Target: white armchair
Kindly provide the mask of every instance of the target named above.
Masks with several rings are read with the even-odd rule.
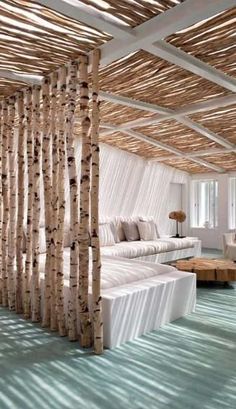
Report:
[[[223,235],[223,245],[224,257],[231,260],[236,261],[236,242],[235,237],[236,239],[236,234],[234,233],[226,233],[224,234]]]

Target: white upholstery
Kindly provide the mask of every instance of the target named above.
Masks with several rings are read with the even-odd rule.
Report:
[[[186,248],[192,248],[194,245],[193,241],[186,239],[179,239],[167,238],[161,239],[161,238],[154,241],[144,241],[122,242],[118,243],[114,246],[104,247],[100,250],[103,255],[109,256],[130,258],[134,258],[152,255]]]
[[[99,232],[100,246],[111,246],[115,245],[115,241],[111,226],[111,223],[105,223],[103,224],[99,224]]]
[[[177,269],[168,265],[146,263],[142,261],[131,261],[126,259],[110,257],[103,257],[102,260],[101,285],[101,289],[108,289],[119,286],[128,284],[139,280],[143,280],[157,275],[164,274],[175,271]],[[69,280],[70,264],[70,248],[64,248],[64,275],[65,279]],[[44,267],[46,258],[46,254],[40,254],[39,265],[40,273],[44,273]],[[91,273],[90,274],[89,281],[89,285],[92,286],[92,277]],[[91,258],[90,256],[90,271],[92,271]]]
[[[225,233],[223,236],[223,243],[224,257],[231,260],[236,261],[236,248],[235,233]]]
[[[156,231],[156,225],[153,220],[151,221],[138,221],[138,223],[137,223],[141,240],[148,241],[153,240],[157,240],[158,237]]]
[[[109,348],[113,348],[123,343],[131,340],[149,331],[155,330],[167,323],[192,312],[195,308],[196,294],[196,276],[192,273],[180,272],[171,266],[142,262],[135,260],[122,259],[109,257],[102,257],[102,264],[101,282],[102,294],[102,305],[104,328],[104,345]],[[64,286],[65,312],[67,312],[69,296],[69,248],[64,248],[64,271],[65,275]],[[45,254],[40,254],[41,287],[44,285],[44,272]],[[92,302],[91,290],[90,286],[89,292],[89,301]],[[43,307],[43,296],[41,305]],[[91,274],[90,276],[90,285],[91,285]]]

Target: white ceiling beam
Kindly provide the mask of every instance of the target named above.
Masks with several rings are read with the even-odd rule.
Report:
[[[149,44],[145,46],[145,50],[165,60],[186,70],[191,72],[212,82],[220,86],[233,92],[236,92],[236,79],[227,75],[206,63],[176,47],[164,41],[158,41],[153,44]],[[201,45],[204,47],[204,44]]]
[[[100,47],[101,51],[101,59],[100,63],[101,67],[108,65],[117,60],[126,56],[130,53],[134,52],[143,48],[149,43],[163,39],[170,35],[199,22],[203,20],[211,17],[236,5],[236,0],[187,0],[182,3],[156,16],[140,25],[132,30],[135,36],[127,41],[127,38],[122,40],[114,39],[105,44]],[[51,0],[51,3],[58,4],[55,1]]]
[[[159,105],[147,103],[139,100],[122,96],[108,92],[100,91],[99,95],[101,99],[122,105],[153,112],[159,113],[166,116],[154,116],[151,120],[165,120],[176,116],[180,116],[193,114],[199,112],[209,111],[214,109],[221,108],[235,104],[236,104],[236,94],[227,96],[213,98],[209,100],[201,102],[191,104],[177,110],[173,110],[159,106]],[[148,118],[144,121],[150,121]],[[135,127],[136,125],[138,122],[136,121]]]
[[[146,121],[152,124],[160,122],[164,120],[173,118],[182,124],[198,133],[219,144],[226,148],[230,149],[235,146],[219,135],[186,117],[182,115],[178,115],[178,111],[163,108],[165,115],[160,116],[155,116],[154,120],[151,119],[149,120],[144,119],[131,121],[123,124],[121,127],[123,129],[129,129],[137,127],[143,125]],[[112,102],[126,104],[126,105],[145,110],[152,112],[153,113],[156,107],[156,112],[161,112],[162,107],[152,104],[143,103],[140,101],[135,101],[128,98],[102,92],[101,95],[101,99],[106,99]],[[103,122],[100,126],[104,127]],[[107,135],[111,132],[107,131]],[[236,101],[236,94],[235,96],[235,103]]]
[[[200,134],[213,141],[228,149],[234,148],[234,144],[231,143],[219,135],[213,132],[199,124],[193,121],[187,117],[178,116],[176,119],[181,123],[187,127],[193,130],[199,134]]]
[[[168,145],[164,144],[161,142],[157,141],[154,139],[146,136],[141,133],[131,130],[124,130],[120,127],[106,124],[106,127],[111,129],[112,133],[117,132],[121,132],[127,134],[127,135],[139,140],[146,142],[150,145],[160,148],[174,154],[175,155],[179,157],[184,158],[193,162],[200,164],[205,167],[209,168],[218,172],[221,173],[225,172],[223,168],[207,162],[201,159],[197,158],[193,158],[191,157],[187,154],[185,154],[177,149]],[[105,131],[100,133],[101,136],[105,136],[107,135],[107,131]]]
[[[85,24],[93,28],[109,34],[113,37],[119,39],[132,39],[135,35],[132,29],[128,27],[124,24],[118,22],[106,16],[105,12],[103,12],[84,4],[79,1],[74,2],[69,0],[37,0],[36,3],[40,4],[66,16],[73,19]]]
[[[5,70],[0,69],[0,78],[11,79],[11,80],[24,82],[31,85],[34,84],[41,84],[43,76],[42,78],[42,76],[27,74],[19,73],[11,71]]]
[[[127,106],[138,109],[144,110],[155,113],[166,114],[171,113],[171,110],[162,107],[154,104],[148,103],[130,98],[122,96],[108,92],[100,91],[99,96],[101,100],[105,100],[110,102],[125,106]],[[235,100],[236,102],[236,98],[235,96]]]
[[[200,151],[196,151],[192,153],[188,153],[188,157],[194,158],[195,157],[201,157],[214,155],[225,154],[236,153],[236,149],[205,149],[207,150]],[[177,157],[174,155],[170,155],[172,156],[156,158],[152,159],[152,161],[158,162],[162,162],[166,160],[173,160]]]

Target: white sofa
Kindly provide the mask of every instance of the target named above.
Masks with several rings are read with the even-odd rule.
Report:
[[[167,236],[161,236],[157,239],[153,241],[125,241],[125,236],[122,230],[122,221],[137,221],[142,216],[136,216],[127,218],[123,217],[105,218],[101,220],[101,224],[108,223],[112,223],[117,232],[120,241],[114,245],[101,247],[101,254],[105,256],[121,257],[159,263],[165,263],[184,258],[195,257],[201,257],[201,240],[192,237],[180,238],[174,238]]]
[[[236,233],[225,233],[223,236],[223,245],[224,257],[231,260],[236,261]]]

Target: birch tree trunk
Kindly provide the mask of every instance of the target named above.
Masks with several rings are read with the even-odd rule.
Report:
[[[75,341],[77,338],[77,299],[76,301],[77,295],[78,263],[78,229],[79,225],[78,220],[78,183],[74,144],[75,140],[73,131],[76,105],[77,85],[78,65],[76,61],[71,61],[69,68],[69,80],[68,101],[68,105],[66,121],[66,135],[67,157],[68,172],[69,176],[70,200],[70,278],[70,294],[68,308],[68,336],[71,341]]]
[[[25,196],[24,187],[25,157],[25,144],[24,121],[24,96],[22,91],[17,94],[17,98],[18,124],[18,201],[17,224],[17,231],[16,254],[16,263],[17,267],[16,278],[16,313],[23,313],[23,249],[24,222],[24,200]]]
[[[2,104],[0,104],[0,304],[2,304],[2,231],[3,211],[3,201],[2,182],[2,142],[3,122],[3,115]]]
[[[48,77],[45,77],[43,81],[42,88],[43,107],[42,111],[43,123],[42,130],[43,134],[42,151],[42,168],[44,188],[44,205],[45,225],[46,247],[45,277],[44,286],[44,303],[43,318],[42,327],[49,327],[50,325],[51,306],[50,303],[51,292],[50,283],[50,277],[52,265],[51,264],[51,232],[52,228],[51,223],[51,207],[52,177],[51,173],[52,171],[51,160],[52,156],[52,152],[50,128],[50,81]]]
[[[33,164],[34,144],[32,130],[32,88],[28,88],[25,95],[26,99],[25,111],[26,125],[27,156],[28,189],[27,196],[27,220],[26,243],[26,258],[25,263],[24,286],[24,317],[28,320],[31,316],[30,287],[30,283],[32,272],[32,230],[33,208],[33,189],[34,181]]]
[[[53,72],[51,79],[51,127],[52,149],[52,183],[51,210],[52,214],[51,218],[52,222],[51,249],[51,277],[50,282],[51,294],[50,298],[51,304],[51,310],[50,329],[55,332],[58,328],[56,309],[56,285],[57,263],[56,253],[57,239],[58,208],[58,195],[57,188],[59,181],[58,177],[59,165],[59,160],[58,139],[56,122],[57,118],[56,111],[57,113],[57,73]]]
[[[99,80],[98,76],[100,53],[98,49],[93,51],[92,56],[92,121],[91,132],[92,154],[91,183],[91,196],[90,200],[91,208],[91,240],[93,264],[92,277],[92,289],[93,311],[93,324],[94,352],[100,355],[103,351],[103,334],[102,311],[102,302],[100,285],[101,279],[101,263],[100,254],[99,231],[99,104],[98,100],[99,86]]]
[[[80,332],[80,342],[82,347],[87,347],[91,346],[92,340],[92,333],[91,322],[89,312],[88,294],[89,276],[89,211],[90,181],[91,149],[91,139],[89,134],[90,122],[88,114],[88,104],[89,100],[88,83],[88,58],[85,56],[80,56],[79,68],[80,100],[81,121],[82,135],[82,150],[81,167],[80,190],[80,215],[79,238],[79,292],[78,296],[79,304]]]
[[[33,168],[33,221],[32,219],[33,225],[32,256],[33,271],[32,269],[32,322],[40,322],[40,291],[39,268],[39,232],[40,210],[40,172],[41,150],[41,140],[40,117],[40,91],[41,87],[37,85],[33,85],[33,105],[32,122],[34,145]]]
[[[3,214],[2,237],[2,303],[4,307],[8,306],[8,271],[7,267],[8,247],[8,240],[9,218],[9,188],[8,165],[8,133],[9,129],[8,124],[8,104],[6,100],[3,100],[2,104],[3,116],[2,142],[2,183],[3,205]]]
[[[59,156],[58,183],[57,187],[58,197],[58,205],[59,211],[58,216],[57,239],[56,257],[57,261],[56,288],[56,306],[58,326],[59,333],[62,337],[66,335],[64,306],[64,297],[63,293],[64,287],[63,259],[64,239],[64,228],[65,206],[65,116],[66,94],[66,67],[62,67],[59,72],[59,79],[60,89],[58,113],[58,136]]]
[[[9,98],[9,122],[8,145],[9,167],[9,186],[10,190],[9,211],[9,235],[8,258],[8,266],[7,264],[8,272],[8,305],[10,310],[15,310],[15,286],[14,267],[16,251],[16,170],[16,156],[14,151],[15,141],[14,129],[15,115],[15,97],[13,96]]]

